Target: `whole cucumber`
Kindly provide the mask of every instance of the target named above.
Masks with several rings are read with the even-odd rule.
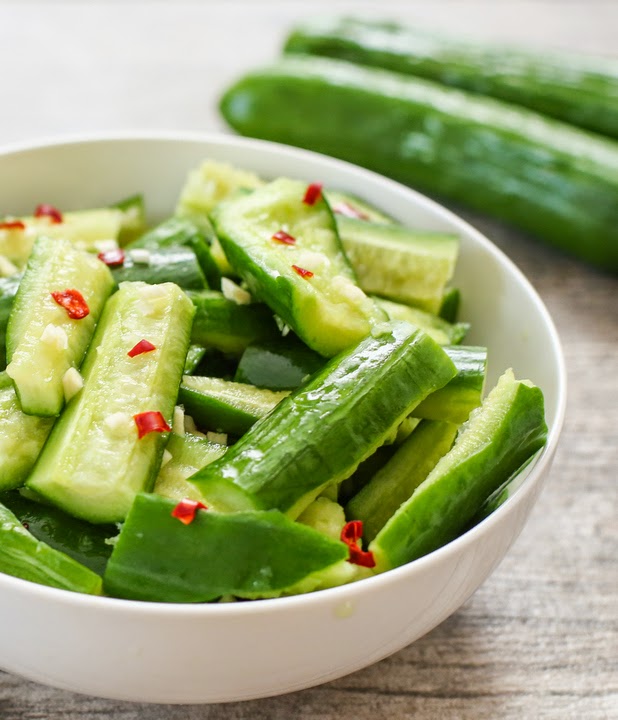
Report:
[[[309,21],[296,28],[287,39],[285,52],[327,56],[425,78],[452,86],[515,103],[583,128],[618,138],[618,62],[612,58],[578,55],[571,53],[549,53],[459,40],[392,23],[377,22],[351,18],[332,18]]]
[[[438,194],[511,223],[568,252],[609,271],[618,273],[618,143],[556,121],[526,109],[439,85],[429,81],[334,60],[311,57],[289,58],[243,77],[224,94],[220,109],[229,123],[241,133],[311,149],[362,165],[427,192]]]

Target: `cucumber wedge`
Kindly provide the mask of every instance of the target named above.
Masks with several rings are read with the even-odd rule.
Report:
[[[6,368],[6,332],[10,315],[21,278],[20,274],[15,276],[0,279],[0,369]]]
[[[307,187],[307,183],[281,178],[248,194],[244,194],[217,206],[212,215],[215,230],[230,263],[247,284],[252,295],[264,302],[293,329],[306,344],[327,358],[355,344],[370,332],[373,323],[382,321],[385,316],[355,283],[354,276],[340,244],[334,219],[326,201],[321,197],[311,205],[303,201]],[[284,233],[284,242],[276,240],[277,233]]]
[[[441,305],[445,287],[453,275],[458,252],[459,241],[456,235],[415,231],[393,224],[379,224],[343,216],[336,220],[343,246],[357,276],[360,287],[366,292],[413,305],[432,313],[437,313]]]
[[[421,484],[443,455],[449,451],[455,439],[459,427],[451,423],[436,421],[422,421],[391,458],[375,475],[347,504],[345,509],[348,520],[358,519],[363,521],[363,537],[366,542],[372,541],[388,520],[411,495],[416,488]]]
[[[220,457],[227,451],[227,446],[216,443],[199,436],[186,433],[182,436],[175,434],[170,435],[165,454],[168,461],[163,463],[156,480],[153,492],[158,495],[179,501],[185,498],[201,501],[212,507],[212,503],[201,495],[194,484],[187,482],[187,478],[199,470]]]
[[[289,393],[284,391],[277,392],[248,385],[215,378],[185,375],[180,388],[178,402],[184,406],[187,413],[193,417],[199,427],[205,430],[228,433],[237,436],[241,436],[260,419],[272,411]]]
[[[0,504],[0,572],[40,584],[86,594],[101,595],[102,579],[86,567],[35,538],[9,509]]]
[[[329,485],[339,482],[352,474],[360,462],[373,453],[420,401],[434,390],[446,384],[456,373],[455,367],[441,348],[428,336],[406,323],[385,324],[381,335],[367,337],[355,347],[333,359],[305,385],[280,403],[269,416],[258,423],[219,460],[194,475],[190,481],[221,510],[263,509],[278,508],[294,519]]]
[[[208,510],[198,510],[194,519],[188,526],[171,516],[176,502],[152,495],[141,494],[136,500],[124,525],[105,572],[104,583],[106,593],[130,599],[169,602],[208,602],[226,594],[244,598],[275,597],[344,561],[348,553],[345,545],[301,524],[293,522],[277,511],[222,514]]]
[[[69,404],[56,424],[26,486],[74,516],[96,523],[123,521],[138,491],[150,489],[158,471],[166,439],[165,433],[150,432],[139,439],[135,416],[143,413],[159,412],[170,426],[187,351],[194,308],[185,294],[174,284],[152,285],[125,282],[107,304],[94,340],[83,367],[84,388]],[[154,351],[130,357],[127,353],[143,338],[155,345]]]
[[[54,422],[53,418],[42,418],[24,414],[18,401],[12,382],[6,373],[0,373],[0,492],[19,487],[24,483],[41,451]]]
[[[7,372],[13,380],[23,411],[28,414],[43,416],[58,416],[66,400],[62,379],[70,368],[79,368],[90,342],[103,307],[113,287],[113,279],[107,266],[95,257],[76,249],[69,242],[41,237],[36,242],[11,310],[7,331]],[[72,320],[67,309],[53,299],[51,292],[63,292],[67,290],[78,290],[87,306],[88,315]]]
[[[547,434],[542,391],[527,381],[517,381],[510,369],[500,379],[481,407],[474,411],[469,420],[462,428],[453,447],[438,463],[412,495],[387,522],[369,546],[375,557],[377,571],[384,571],[411,561],[445,545],[465,530],[486,499],[528,461],[531,456],[545,444]]]
[[[375,297],[375,301],[387,314],[390,320],[402,320],[410,323],[418,327],[428,334],[437,342],[442,345],[457,345],[462,342],[470,327],[468,323],[452,323],[438,316],[410,306]]]
[[[139,281],[151,284],[159,284],[167,282],[173,282],[184,289],[199,290],[206,289],[208,284],[195,252],[191,247],[175,246],[169,246],[155,249],[137,248],[126,250],[124,260],[121,266],[112,268],[112,273],[117,286],[122,282],[134,282]]]
[[[393,219],[383,213],[373,206],[354,195],[340,191],[328,189],[325,192],[327,200],[334,214],[337,221],[342,217],[355,217],[362,220],[366,220],[375,223],[392,223]]]

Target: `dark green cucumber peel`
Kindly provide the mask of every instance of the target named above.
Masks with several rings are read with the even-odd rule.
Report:
[[[40,584],[71,591],[97,595],[101,594],[101,578],[96,574],[67,555],[38,540],[24,527],[20,521],[8,508],[0,504],[0,572]]]
[[[206,354],[206,348],[202,347],[203,346],[193,344],[189,348],[185,362],[184,374],[189,375],[195,374],[196,371]]]
[[[527,462],[546,442],[547,428],[545,423],[543,395],[540,389],[524,381],[516,381],[511,370],[507,371],[479,408],[473,412],[469,421],[462,428],[452,449],[442,458],[424,481],[388,521],[369,546],[374,553],[378,572],[402,565],[445,545],[463,532],[488,497]]]
[[[433,194],[438,194],[514,224],[561,249],[610,271],[618,272],[618,145],[613,141],[567,125],[522,108],[391,72],[316,57],[288,58],[271,67],[248,74],[227,90],[221,101],[221,111],[231,126],[242,134],[292,144],[351,161]]]
[[[297,388],[307,380],[309,376],[324,366],[325,362],[324,358],[316,353],[295,337],[289,336],[267,343],[255,343],[247,347],[240,360],[235,377],[235,381],[273,390],[291,390]]]
[[[248,512],[222,514],[207,510],[198,510],[195,519],[187,526],[171,515],[177,502],[156,496],[143,494],[138,496],[127,518],[106,569],[104,583],[106,594],[138,600],[168,602],[208,602],[226,594],[244,598],[275,597],[315,575],[345,560],[348,551],[345,545],[303,525],[291,521],[278,511]]]
[[[374,322],[383,320],[384,316],[356,285],[353,273],[340,242],[335,221],[326,201],[322,196],[311,205],[302,201],[308,184],[284,178],[280,178],[248,194],[244,194],[220,204],[212,213],[212,220],[218,237],[230,263],[246,283],[252,295],[266,303],[308,346],[326,357],[330,357],[352,345],[368,334]],[[292,243],[279,243],[272,237],[281,230],[295,238]]]
[[[193,418],[201,429],[232,434],[239,437],[249,430],[256,422],[274,409],[288,393],[284,391],[275,392],[268,389],[258,388],[247,384],[231,382],[217,378],[194,376],[185,376],[179,390],[178,401]]]
[[[457,433],[458,426],[447,422],[424,420],[418,426],[383,467],[374,476],[346,505],[346,517],[350,520],[363,520],[363,537],[366,542],[372,541],[389,519],[424,480],[442,456],[450,450]]]
[[[287,39],[285,52],[326,56],[426,78],[481,94],[493,96],[585,128],[618,138],[618,64],[614,59],[565,53],[541,53],[526,49],[492,46],[445,37],[392,23],[373,22],[350,18],[340,18],[315,21],[301,25]]]
[[[36,539],[67,555],[97,574],[102,575],[113,547],[109,540],[117,536],[119,531],[116,525],[95,525],[75,518],[50,505],[43,504],[27,499],[18,490],[0,494],[0,502],[13,512],[18,519]]]
[[[240,305],[224,297],[219,291],[189,291],[188,294],[196,309],[191,338],[192,343],[208,348],[214,348],[229,355],[241,355],[250,343],[264,341],[281,337],[271,311],[263,304]]]
[[[197,473],[189,480],[221,510],[258,509],[278,508],[294,519],[328,485],[339,482],[352,474],[358,465],[381,445],[392,431],[424,397],[448,382],[456,373],[455,367],[441,348],[428,336],[406,323],[385,323],[381,334],[365,338],[354,348],[335,357],[305,385],[280,403],[270,415],[257,424],[219,460]]]
[[[190,247],[176,246],[168,246],[149,250],[148,262],[136,262],[130,250],[126,251],[123,265],[111,269],[116,285],[126,281],[140,281],[152,284],[158,284],[166,282],[173,282],[184,289],[197,290],[206,289],[208,285],[202,269],[194,250]]]
[[[0,370],[5,368],[6,364],[6,332],[11,311],[14,301],[21,279],[21,275],[18,275],[0,279]]]
[[[445,291],[439,311],[439,317],[450,323],[457,323],[461,298],[460,290],[456,288],[451,288]],[[451,344],[457,344],[454,340]]]

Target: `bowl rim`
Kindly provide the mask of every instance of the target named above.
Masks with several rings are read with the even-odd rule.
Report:
[[[233,147],[240,147],[287,155],[292,162],[295,158],[317,161],[326,167],[339,168],[384,184],[389,193],[413,195],[416,203],[440,215],[478,242],[485,252],[492,254],[523,286],[532,299],[549,333],[556,361],[557,391],[556,416],[545,446],[524,471],[527,475],[514,494],[482,521],[442,547],[416,560],[378,575],[344,585],[293,596],[228,603],[162,603],[90,595],[48,586],[0,573],[0,591],[3,586],[45,600],[71,606],[115,613],[137,613],[144,615],[195,617],[229,617],[292,610],[309,602],[316,606],[344,602],[399,582],[404,577],[421,574],[427,565],[448,559],[464,550],[497,525],[505,514],[514,512],[541,481],[553,458],[565,419],[567,399],[567,372],[561,341],[550,313],[530,281],[508,256],[475,227],[446,207],[418,191],[380,174],[348,162],[319,153],[279,143],[216,132],[205,132],[174,130],[126,130],[120,131],[63,134],[0,144],[0,158],[51,148],[103,144],[110,142],[156,142],[199,143]]]

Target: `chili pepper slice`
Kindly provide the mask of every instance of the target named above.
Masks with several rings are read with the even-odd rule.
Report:
[[[361,539],[363,531],[363,523],[359,520],[354,520],[345,524],[341,532],[340,538],[349,547],[349,555],[348,562],[364,567],[372,568],[376,565],[374,556],[371,551],[363,551],[358,545],[358,541]]]
[[[4,221],[0,222],[0,230],[24,230],[26,226],[22,221],[18,220],[12,220],[8,221]]]
[[[321,183],[313,183],[307,186],[303,202],[308,205],[314,205],[320,198],[322,194],[322,187],[323,187]]]
[[[63,218],[62,214],[58,209],[53,206],[49,204],[40,204],[35,208],[34,216],[38,218],[43,217],[48,217],[53,224],[58,224],[63,222]]]
[[[97,258],[110,267],[115,267],[122,266],[125,261],[125,252],[119,248],[99,253],[97,256]]]
[[[132,358],[136,356],[156,350],[156,346],[147,340],[142,339],[126,354]]]
[[[172,430],[159,411],[147,411],[133,416],[138,430],[138,438],[141,439],[146,435],[152,432],[168,432]]]
[[[310,279],[314,276],[313,272],[305,269],[293,264],[292,267],[297,274],[306,279]]]
[[[292,236],[283,230],[280,230],[272,235],[272,239],[280,243],[289,245],[293,245],[296,243],[296,239]]]
[[[176,505],[171,514],[175,518],[181,521],[183,524],[188,525],[194,520],[198,509],[208,510],[207,506],[200,502],[187,499],[183,499]]]
[[[63,291],[56,291],[50,293],[55,302],[64,308],[71,319],[82,319],[89,315],[90,311],[85,299],[79,291],[74,289],[67,289]]]

